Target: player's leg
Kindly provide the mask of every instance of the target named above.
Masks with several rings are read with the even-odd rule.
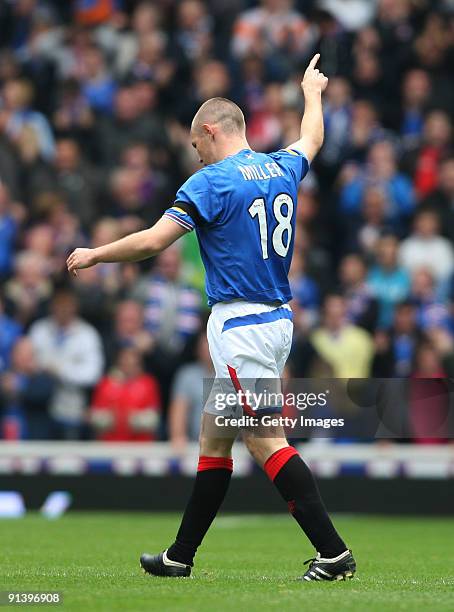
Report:
[[[335,557],[344,552],[348,548],[337,533],[328,515],[321,499],[317,485],[311,471],[294,447],[290,446],[284,436],[280,438],[270,438],[262,437],[254,432],[250,435],[246,434],[243,438],[250,452],[256,461],[264,470],[288,505],[289,510],[301,527],[317,551],[324,557]]]
[[[220,438],[212,437],[211,433],[212,429],[210,421],[214,419],[213,415],[204,412],[202,423],[202,429],[200,439],[200,454],[194,488],[188,503],[175,541],[167,551],[168,558],[192,566],[194,557],[197,550],[216,515],[223,501],[230,483],[233,466],[231,450],[235,438]]]
[[[156,555],[142,554],[140,561],[141,565],[145,572],[159,576],[181,577],[190,575],[194,557],[198,548],[215,517],[223,501],[230,483],[233,466],[231,451],[236,433],[231,437],[213,437],[213,431],[217,431],[211,422],[214,418],[213,414],[203,413],[200,440],[200,453],[197,472],[192,493],[187,505],[174,543],[164,552]]]
[[[216,374],[203,412],[200,439],[200,454],[197,472],[192,493],[187,505],[174,543],[163,553],[156,555],[142,555],[141,564],[145,571],[154,575],[169,576],[189,576],[195,554],[219,509],[229,486],[233,467],[231,451],[238,430],[220,430],[215,423],[215,417],[219,414],[214,403],[218,393],[223,393],[223,377],[227,376],[225,362],[221,355],[221,332],[223,321],[221,317],[215,315],[214,309],[208,320],[207,331],[209,348]]]
[[[290,512],[305,533],[319,555],[304,576],[305,580],[333,580],[352,576],[356,568],[351,552],[337,532],[324,506],[316,483],[310,469],[295,449],[289,445],[283,433],[279,437],[274,430],[271,437],[266,437],[266,431],[243,432],[243,439],[253,457],[264,470],[287,504]]]
[[[353,574],[355,568],[353,557],[331,521],[324,506],[316,483],[310,469],[293,447],[289,446],[282,427],[268,426],[260,429],[254,428],[243,432],[243,438],[253,456],[266,473],[288,505],[289,510],[313,545],[321,559],[328,560],[329,570],[322,565],[317,569],[311,566],[305,576],[306,580],[318,580],[331,579],[338,574],[342,577]],[[256,388],[271,386],[273,378],[278,384],[290,351],[293,328],[292,322],[286,318],[273,323],[252,328],[249,334],[250,341],[254,343],[255,350],[251,358],[240,361],[240,373],[257,372]],[[280,414],[282,407],[276,406],[276,417]],[[265,411],[271,411],[269,405]]]

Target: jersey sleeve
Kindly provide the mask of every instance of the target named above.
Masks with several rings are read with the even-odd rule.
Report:
[[[168,209],[164,212],[164,216],[170,218],[189,231],[197,227],[212,223],[217,219],[221,211],[218,200],[204,172],[200,170],[190,177],[177,192],[173,206]]]
[[[310,167],[307,157],[300,150],[290,148],[283,149],[271,154],[278,164],[289,170],[293,175],[297,184],[305,177]]]

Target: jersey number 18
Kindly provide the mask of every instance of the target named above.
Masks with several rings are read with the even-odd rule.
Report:
[[[273,205],[273,213],[276,220],[277,224],[272,234],[271,240],[274,251],[281,257],[285,257],[289,250],[292,234],[292,227],[291,223],[294,209],[293,201],[289,194],[281,193],[274,198]],[[266,208],[264,198],[257,198],[252,203],[248,210],[252,218],[258,217],[261,244],[263,259],[268,259],[268,225]],[[283,215],[283,207],[285,204],[287,208],[287,214]],[[287,233],[285,243],[284,240],[285,232]]]

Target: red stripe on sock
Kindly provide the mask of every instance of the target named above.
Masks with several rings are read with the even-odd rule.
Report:
[[[233,384],[236,391],[239,393],[241,392],[240,398],[240,402],[244,412],[250,416],[256,416],[255,411],[249,406],[245,400],[243,391],[239,380],[237,374],[236,369],[232,367],[227,364],[228,371]]]
[[[233,459],[225,457],[216,457],[200,456],[199,459],[197,471],[199,472],[201,471],[217,469],[226,469],[233,472]]]
[[[290,446],[288,446],[280,449],[273,453],[267,460],[264,465],[264,469],[268,477],[273,481],[284,466],[293,456],[298,455],[296,449]]]

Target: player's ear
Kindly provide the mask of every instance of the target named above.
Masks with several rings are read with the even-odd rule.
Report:
[[[206,134],[211,135],[209,136],[214,137],[215,133],[215,129],[214,126],[208,124],[204,124],[203,123],[202,128]]]

